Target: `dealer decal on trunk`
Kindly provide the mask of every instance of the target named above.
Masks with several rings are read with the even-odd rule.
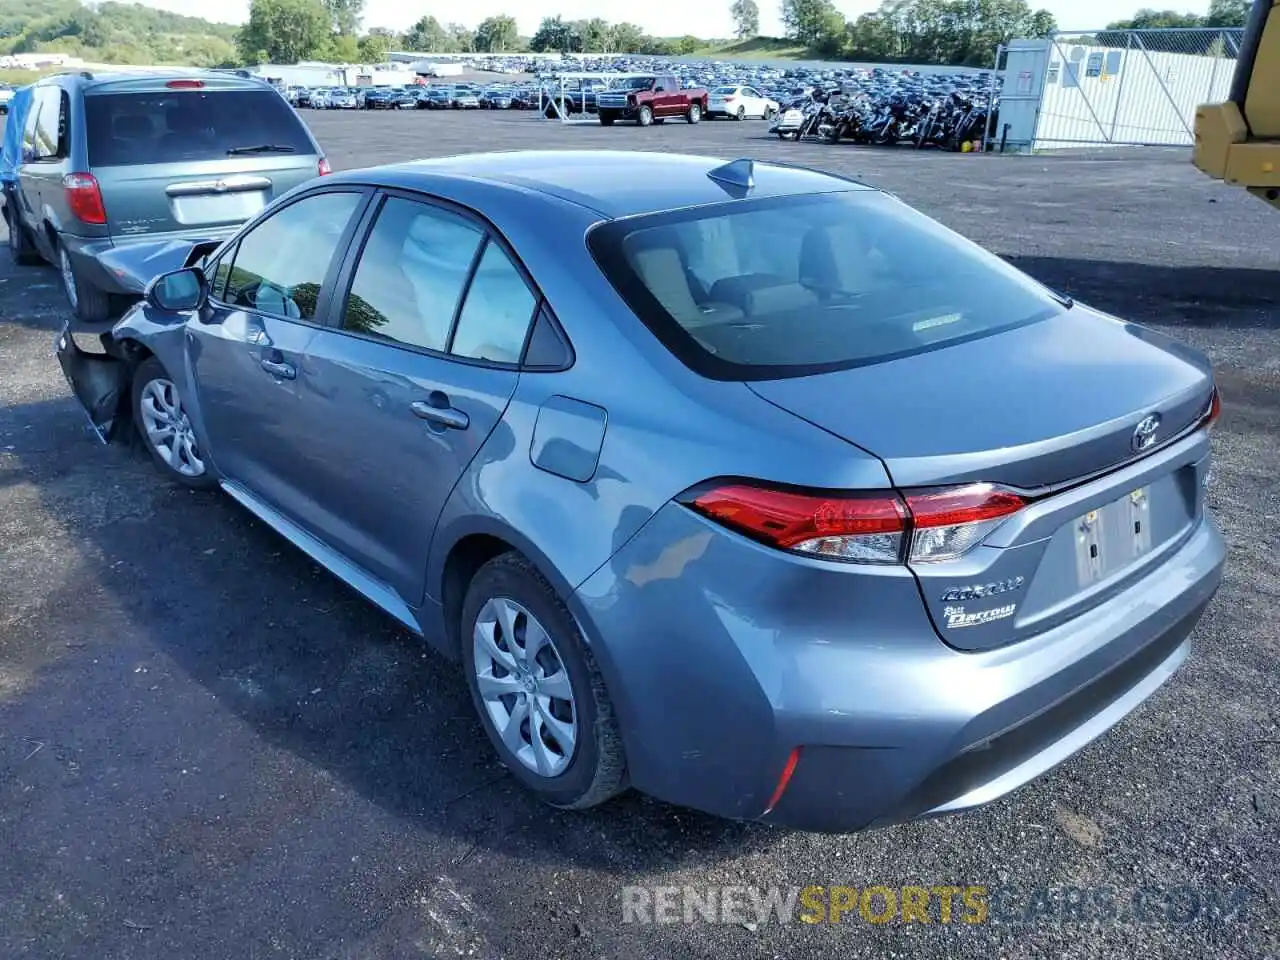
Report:
[[[943,611],[947,628],[954,629],[976,626],[1011,617],[1016,610],[1017,604],[1010,604],[1004,606],[968,613],[964,606],[946,606]]]

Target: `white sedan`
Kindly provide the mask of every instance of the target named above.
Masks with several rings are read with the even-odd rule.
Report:
[[[712,117],[723,116],[741,120],[751,117],[771,119],[778,114],[779,104],[775,101],[763,96],[752,87],[743,85],[717,87],[710,92],[708,115]]]

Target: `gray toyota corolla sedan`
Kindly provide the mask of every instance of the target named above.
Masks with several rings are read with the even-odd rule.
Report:
[[[556,807],[591,807],[631,785],[665,800],[732,817],[838,832],[974,807],[1005,794],[1071,755],[1149,697],[1188,655],[1190,633],[1220,582],[1225,546],[1204,506],[1218,394],[1203,356],[1154,332],[1072,302],[882,192],[827,174],[791,166],[643,153],[546,152],[475,155],[371,169],[318,179],[283,197],[197,265],[161,276],[106,340],[106,355],[61,335],[59,360],[101,437],[123,436],[130,421],[162,471],[186,486],[217,486],[391,616],[461,663],[482,727],[513,776]]]

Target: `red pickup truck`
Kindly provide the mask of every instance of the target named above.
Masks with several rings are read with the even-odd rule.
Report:
[[[682,117],[689,123],[698,123],[708,110],[709,92],[703,88],[682,89],[676,77],[662,75],[642,75],[625,79],[610,89],[601,91],[595,96],[600,125],[611,125],[619,119],[633,120],[640,126],[660,123],[669,118]]]

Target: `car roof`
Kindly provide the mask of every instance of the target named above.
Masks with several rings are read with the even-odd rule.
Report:
[[[414,189],[416,179],[426,176],[458,177],[542,194],[592,209],[604,217],[612,219],[720,202],[746,196],[757,198],[875,189],[852,180],[789,164],[752,161],[752,186],[747,190],[712,179],[708,174],[730,162],[724,158],[680,154],[612,151],[553,150],[481,153],[414,161],[353,172],[355,179]]]
[[[161,90],[172,80],[201,80],[209,90],[224,89],[259,89],[270,86],[266,81],[245,71],[226,71],[176,67],[150,70],[107,70],[96,72],[87,70],[54,74],[37,82],[79,86],[86,91],[117,86],[132,91]]]

